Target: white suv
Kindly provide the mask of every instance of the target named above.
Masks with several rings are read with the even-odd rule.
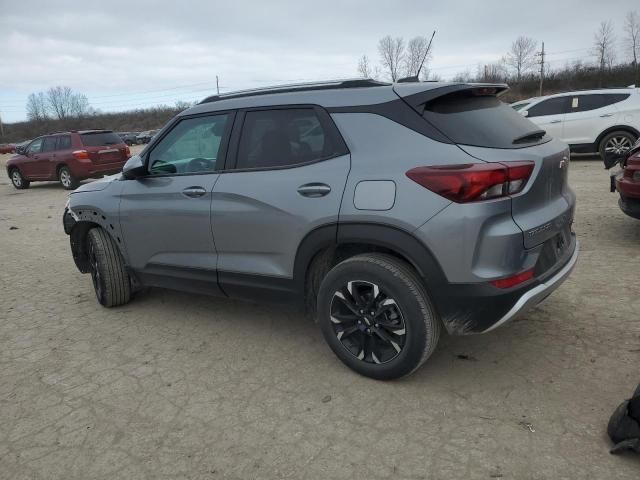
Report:
[[[605,151],[621,153],[629,149],[640,135],[640,89],[632,88],[606,89],[570,92],[535,98],[511,104],[514,108],[543,129],[550,135],[570,145],[572,151],[577,153],[598,152],[603,156]]]

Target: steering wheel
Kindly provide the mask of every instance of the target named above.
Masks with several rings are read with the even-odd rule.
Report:
[[[192,173],[212,170],[213,161],[209,159],[199,157],[193,159],[188,163],[186,167],[186,171]]]

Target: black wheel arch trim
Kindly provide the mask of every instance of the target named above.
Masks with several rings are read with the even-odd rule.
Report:
[[[304,293],[305,279],[312,260],[320,252],[328,248],[337,248],[341,245],[350,244],[367,244],[385,248],[395,252],[407,260],[424,280],[429,290],[434,290],[440,285],[447,280],[441,267],[428,247],[410,233],[397,227],[389,225],[365,222],[347,222],[325,225],[317,228],[305,236],[300,245],[296,255],[293,274],[295,283],[300,293]]]
[[[119,229],[119,222],[110,223],[108,217],[103,213],[90,208],[86,211],[82,211],[74,217],[66,207],[63,216],[63,225],[65,233],[70,236],[70,245],[75,264],[81,273],[89,273],[89,266],[86,251],[86,238],[89,230],[98,227],[106,231],[112,239],[117,247],[123,260],[127,267],[127,258]]]

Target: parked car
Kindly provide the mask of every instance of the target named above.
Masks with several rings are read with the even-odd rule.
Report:
[[[0,144],[0,154],[7,154],[14,153],[15,151],[15,145],[11,144]]]
[[[82,186],[69,196],[63,219],[78,270],[91,275],[99,303],[107,307],[126,304],[138,286],[164,287],[254,301],[260,299],[304,305],[317,319],[328,345],[347,366],[364,375],[384,380],[409,374],[421,365],[435,349],[443,325],[451,335],[489,332],[546,297],[566,279],[577,260],[578,248],[572,226],[576,198],[566,182],[570,156],[566,144],[552,138],[496,97],[508,89],[505,85],[422,83],[383,84],[369,79],[257,90],[211,97],[176,116],[139,156],[132,156],[121,174]]]
[[[640,219],[640,140],[638,140],[634,146],[625,154],[608,153],[605,159],[605,167],[610,168],[618,164],[622,167],[616,172],[611,175],[611,192],[618,192],[620,196],[619,201],[620,209],[626,214],[636,219]]]
[[[77,131],[63,132],[39,137],[31,141],[26,148],[20,150],[24,153],[11,157],[6,164],[7,173],[16,189],[27,189],[32,181],[46,181],[59,180],[63,187],[68,190],[75,189],[81,180],[89,178],[97,178],[103,175],[119,172],[130,155],[129,147],[113,132],[106,130]]]
[[[640,88],[605,89],[570,92],[535,98],[514,104],[517,110],[533,122],[545,130],[551,136],[569,144],[572,151],[578,153],[598,152],[603,159],[605,152],[623,152],[629,149],[640,135]],[[526,107],[519,106],[526,101]]]
[[[152,138],[157,134],[159,130],[148,130],[150,131],[146,131],[142,132],[136,136],[136,139],[138,143],[145,144],[149,143]]]
[[[132,146],[138,144],[137,137],[139,134],[139,132],[117,132],[118,135],[127,145]]]

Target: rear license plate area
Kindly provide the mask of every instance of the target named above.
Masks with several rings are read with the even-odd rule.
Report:
[[[560,232],[555,235],[544,243],[541,253],[534,270],[534,275],[537,276],[542,275],[557,264],[565,255],[571,243],[571,224],[567,223],[563,227]]]

